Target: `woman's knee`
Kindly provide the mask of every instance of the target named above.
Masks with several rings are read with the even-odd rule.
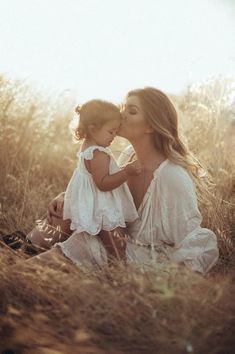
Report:
[[[72,263],[71,262],[68,258],[64,256],[64,254],[59,246],[56,246],[49,250],[42,253],[27,260],[27,262],[34,263],[38,263],[42,264],[43,263],[48,265],[57,263],[61,264],[62,260],[64,264],[64,262]]]

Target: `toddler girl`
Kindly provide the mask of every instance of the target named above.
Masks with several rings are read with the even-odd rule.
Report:
[[[114,253],[113,248],[113,244],[108,247],[108,240],[111,240],[109,231],[114,231],[111,235],[123,235],[127,222],[132,222],[138,218],[138,214],[135,207],[132,196],[126,183],[128,175],[137,175],[141,173],[141,167],[138,161],[131,162],[123,168],[119,168],[114,159],[111,151],[108,147],[112,142],[119,128],[121,121],[121,115],[118,107],[111,103],[99,100],[91,100],[81,106],[76,107],[75,111],[79,116],[79,120],[78,125],[75,130],[75,138],[83,141],[78,155],[78,164],[68,185],[65,193],[63,217],[64,220],[71,219],[70,229],[79,233],[85,232],[91,235],[99,235],[103,241],[109,256],[123,256]]]

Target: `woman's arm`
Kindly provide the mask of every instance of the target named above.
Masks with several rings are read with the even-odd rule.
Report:
[[[174,169],[165,169],[160,181],[159,182],[159,190],[161,195],[160,204],[160,209],[163,231],[164,231],[163,240],[169,243],[173,243],[175,247],[166,247],[166,251],[170,259],[180,263],[182,262],[188,267],[195,271],[202,273],[206,273],[217,261],[219,253],[218,249],[216,236],[211,230],[201,227],[202,218],[198,208],[196,195],[194,186],[190,176],[182,169],[178,167]]]
[[[113,174],[109,174],[109,169],[110,157],[106,153],[96,150],[93,155],[93,160],[86,160],[85,162],[89,172],[92,174],[94,181],[97,187],[102,191],[109,191],[114,189],[118,187],[125,182],[126,182],[129,175],[137,175],[141,173],[141,166],[139,161],[135,161],[128,164],[121,170]]]

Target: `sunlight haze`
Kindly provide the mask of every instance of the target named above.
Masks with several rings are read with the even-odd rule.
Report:
[[[155,86],[170,93],[178,93],[185,88],[187,84],[215,75],[235,77],[235,1],[211,0],[180,0],[176,1],[164,0],[147,0],[143,1],[125,0],[114,1],[102,0],[49,0],[9,0],[0,2],[0,73],[5,73],[12,78],[24,78],[37,83],[43,88],[50,88],[62,90],[73,90],[82,101],[96,96],[117,101],[130,89],[148,85]]]

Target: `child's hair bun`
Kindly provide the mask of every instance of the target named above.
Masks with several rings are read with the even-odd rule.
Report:
[[[93,99],[84,103],[81,105],[77,105],[74,109],[75,113],[78,115],[77,120],[77,126],[74,131],[74,135],[77,141],[86,138],[90,135],[90,127],[93,126],[99,129],[106,123],[111,120],[116,119],[120,120],[121,118],[120,109],[114,104],[110,102],[97,99]]]
[[[81,111],[81,107],[79,104],[77,107],[76,105],[75,112],[80,115]]]

